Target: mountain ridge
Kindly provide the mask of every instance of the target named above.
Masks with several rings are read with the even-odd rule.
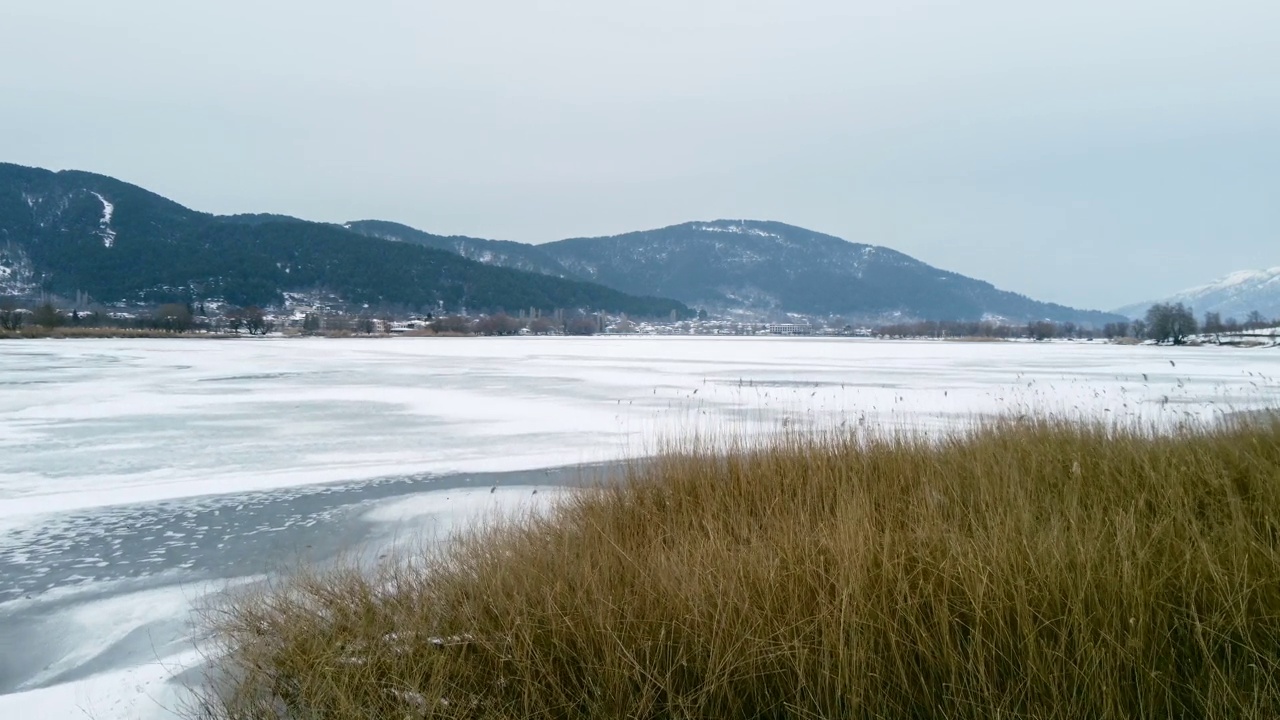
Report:
[[[1280,317],[1280,265],[1268,269],[1236,271],[1206,283],[1182,290],[1160,299],[1146,302],[1135,303],[1118,308],[1115,312],[1131,317],[1142,317],[1151,305],[1163,302],[1181,302],[1192,307],[1197,313],[1216,312],[1225,320],[1230,316],[1243,321],[1249,313],[1256,311],[1268,319]]]
[[[691,222],[611,236],[573,238],[535,245],[513,242],[433,235],[402,224],[360,220],[346,225],[358,232],[450,250],[486,262],[501,263],[554,275],[595,281],[620,290],[673,297],[690,305],[724,313],[836,315],[859,321],[898,321],[904,319],[1000,319],[1017,322],[1048,319],[1098,325],[1122,319],[1115,315],[1040,302],[1016,293],[999,290],[989,283],[934,267],[887,247],[847,241],[842,238],[775,221],[721,219]]]
[[[475,262],[446,251],[372,239],[337,225],[269,214],[221,216],[196,211],[144,189],[106,176],[80,171],[54,171],[0,163],[0,294],[86,293],[100,301],[157,302],[220,297],[234,304],[276,304],[288,290],[332,292],[351,304],[421,310],[592,309],[626,313],[642,317],[691,316],[691,309],[673,300],[632,296],[597,284]]]
[[[353,303],[459,309],[586,307],[647,316],[690,315],[690,306],[738,317],[840,317],[864,323],[933,320],[1058,321],[1098,326],[1120,318],[1111,314],[1041,302],[953,272],[936,268],[891,248],[855,242],[775,221],[721,219],[691,222],[611,236],[566,239],[542,244],[434,234],[381,219],[323,224],[271,213],[214,215],[193,210],[135,185],[84,171],[52,171],[0,163],[0,292],[86,292],[101,300],[149,300],[216,293],[237,304],[270,302],[297,288],[326,289]]]

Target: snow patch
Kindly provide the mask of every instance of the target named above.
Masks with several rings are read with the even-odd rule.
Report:
[[[708,232],[714,232],[738,234],[779,239],[783,239],[781,235],[745,225],[729,224],[731,225],[704,225],[696,226],[696,230]]]
[[[99,225],[101,229],[100,234],[103,240],[104,247],[109,248],[113,248],[116,237],[116,233],[110,226],[114,211],[114,205],[110,202],[102,195],[96,192],[90,191],[103,204],[103,213]]]
[[[12,244],[0,245],[0,294],[13,294],[20,295],[31,291],[35,286],[35,277],[34,268],[30,260],[20,247]]]
[[[0,716],[8,718],[40,718],[44,720],[123,719],[138,720],[177,720],[183,716],[178,709],[191,700],[185,690],[170,681],[183,669],[196,666],[203,658],[195,650],[161,658],[141,665],[94,675],[67,683],[0,696]]]

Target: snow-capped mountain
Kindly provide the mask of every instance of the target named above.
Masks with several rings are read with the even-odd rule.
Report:
[[[1256,311],[1266,318],[1280,318],[1280,266],[1264,270],[1255,270],[1235,272],[1207,284],[1187,289],[1163,299],[1129,305],[1115,311],[1129,317],[1141,317],[1152,304],[1159,302],[1181,302],[1191,307],[1198,314],[1209,312],[1217,312],[1224,320],[1231,317],[1244,321],[1252,311]]]
[[[452,251],[485,262],[595,282],[627,292],[672,298],[713,311],[770,314],[840,315],[851,321],[878,321],[907,319],[1003,319],[1015,322],[1046,319],[1100,325],[1120,318],[1111,315],[1040,302],[955,273],[936,268],[886,247],[857,243],[783,223],[748,220],[717,220],[685,223],[664,228],[607,237],[569,239],[540,245],[431,235],[394,223],[362,221],[347,226],[374,237],[404,241]]]

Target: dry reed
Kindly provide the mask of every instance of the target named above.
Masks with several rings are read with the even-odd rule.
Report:
[[[440,552],[403,558],[373,574],[352,569],[301,573],[256,593],[240,595],[211,615],[222,679],[204,695],[198,714],[218,719],[491,718],[1280,718],[1280,422],[1271,418],[1169,434],[1045,421],[997,423],[947,437],[784,437],[755,448],[682,447],[630,468],[625,481],[575,493],[550,512],[471,530]]]

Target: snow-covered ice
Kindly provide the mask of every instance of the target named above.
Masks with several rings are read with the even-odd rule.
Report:
[[[19,720],[139,720],[182,717],[186,696],[183,688],[173,685],[170,679],[183,669],[192,666],[201,659],[194,650],[182,654],[111,670],[77,681],[0,695],[0,717]]]
[[[1280,355],[1272,350],[1124,347],[1091,343],[958,343],[762,338],[554,338],[335,340],[49,340],[5,345],[0,362],[0,523],[38,514],[407,474],[499,471],[602,461],[643,452],[656,440],[700,428],[766,431],[787,423],[861,423],[941,426],[983,414],[1037,411],[1151,418],[1202,417],[1267,405],[1280,394]]]
[[[203,658],[186,631],[186,619],[195,599],[215,588],[174,585],[150,590],[114,595],[53,611],[30,630],[38,636],[39,650],[56,649],[57,659],[35,669],[28,681],[9,694],[0,694],[1,718],[50,720],[176,718],[189,698],[188,688],[172,680],[186,670],[197,667]],[[26,646],[31,657],[40,657],[33,646]],[[111,655],[118,655],[122,663],[113,664]],[[0,604],[0,619],[8,607]]]
[[[452,487],[422,494],[397,478],[533,470],[643,455],[665,440],[693,431],[766,433],[786,428],[850,425],[943,428],[991,414],[1040,412],[1167,422],[1275,406],[1280,396],[1280,351],[1269,349],[1123,347],[1098,343],[953,343],[804,338],[527,338],[308,339],[36,340],[0,344],[0,577],[22,577],[17,596],[0,591],[0,641],[12,642],[43,622],[67,631],[0,669],[1,717],[98,717],[163,717],[174,686],[163,681],[190,659],[181,622],[199,583],[264,572],[264,557],[287,566],[303,537],[336,546],[365,537],[352,529],[361,523],[382,528],[383,537],[420,531],[434,537],[500,509],[545,507],[555,492],[534,493],[528,478],[510,487],[472,486],[460,475]]]

